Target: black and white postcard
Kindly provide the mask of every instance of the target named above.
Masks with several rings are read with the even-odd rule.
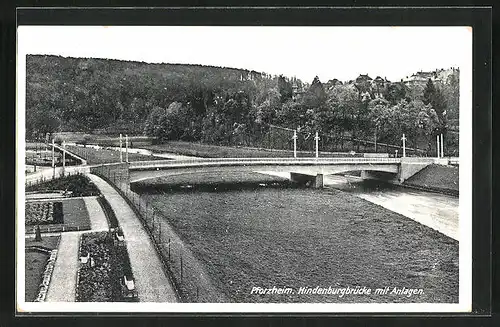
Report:
[[[462,26],[20,26],[17,33],[17,187],[17,307],[20,312],[413,312],[471,312],[472,300],[472,28]]]

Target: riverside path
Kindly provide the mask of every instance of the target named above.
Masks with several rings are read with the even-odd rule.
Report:
[[[150,239],[147,233],[139,219],[126,201],[114,188],[101,178],[92,174],[87,175],[108,201],[116,216],[125,236],[126,244],[139,296],[140,302],[155,302],[159,303],[170,302],[177,302],[174,290],[167,276],[165,275],[162,264]]]

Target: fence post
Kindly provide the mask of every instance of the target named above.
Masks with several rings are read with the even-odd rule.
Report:
[[[155,220],[156,214],[154,210],[153,211],[152,227],[153,236],[154,238],[155,230]]]
[[[181,247],[180,262],[180,282],[182,286],[183,278],[183,260],[182,253],[182,249]]]

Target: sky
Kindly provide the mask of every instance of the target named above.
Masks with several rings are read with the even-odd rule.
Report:
[[[46,54],[76,57],[106,58],[157,63],[176,63],[197,64],[239,68],[298,78],[310,83],[316,75],[324,82],[334,78],[344,81],[355,79],[359,74],[368,74],[373,78],[380,76],[395,82],[418,71],[429,71],[439,68],[459,67],[467,66],[464,60],[471,57],[463,52],[470,51],[472,32],[469,27],[256,27],[180,26],[19,26],[18,31],[18,55],[33,54]]]

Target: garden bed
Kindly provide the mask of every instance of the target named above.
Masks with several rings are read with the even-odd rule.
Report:
[[[125,275],[128,280],[134,279],[126,247],[115,242],[114,236],[114,232],[96,232],[92,233],[83,234],[81,240],[79,257],[90,257],[87,263],[80,263],[80,267],[78,273],[77,293],[76,298],[78,302],[118,302],[127,300],[122,291],[122,285],[121,281]]]
[[[67,199],[56,202],[40,201],[26,202],[26,207],[25,224],[27,233],[35,233],[35,226],[39,226],[41,232],[81,231],[85,230],[89,230],[91,226],[89,214],[87,208],[83,199]],[[49,218],[52,214],[52,220]]]
[[[40,225],[55,224],[63,224],[64,222],[62,204],[62,202],[47,202],[27,202],[25,208],[25,225],[28,226]]]
[[[91,182],[89,178],[84,175],[77,174],[75,175],[59,178],[34,185],[25,188],[26,192],[36,191],[45,192],[55,190],[64,190],[71,191],[74,197],[99,195],[100,193],[93,183]]]

